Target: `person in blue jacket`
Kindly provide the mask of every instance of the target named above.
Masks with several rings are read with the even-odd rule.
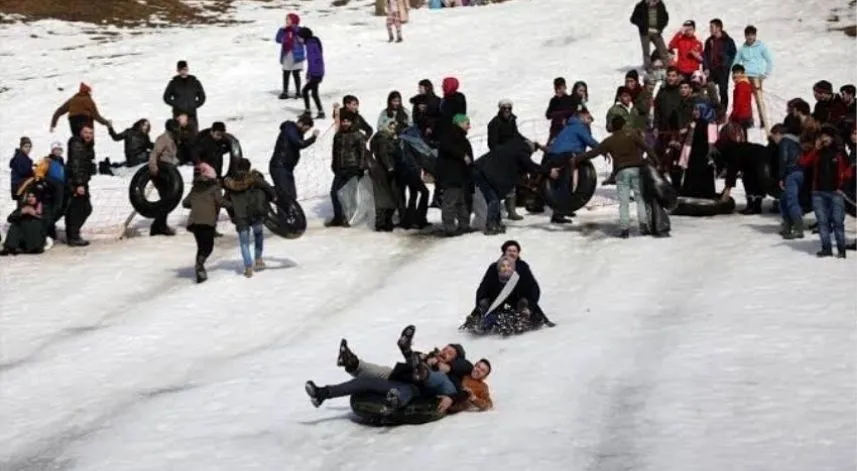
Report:
[[[295,13],[289,13],[286,17],[285,25],[279,28],[275,37],[275,41],[281,45],[280,50],[280,63],[282,67],[282,82],[283,90],[279,97],[281,99],[286,99],[290,97],[288,92],[289,86],[290,76],[293,77],[295,84],[295,92],[294,99],[299,99],[302,97],[301,92],[301,80],[300,76],[306,57],[304,44],[298,41],[297,37],[300,30],[300,17]]]
[[[300,151],[316,142],[319,131],[315,130],[310,138],[304,139],[304,134],[314,126],[313,119],[309,116],[303,115],[296,122],[286,121],[280,125],[280,130],[269,165],[269,171],[280,201],[297,200],[294,170],[300,159]]]
[[[600,143],[591,136],[590,126],[593,120],[589,111],[581,105],[547,149],[545,157],[545,164],[551,168],[563,168],[558,180],[554,184],[554,193],[561,199],[566,200],[570,192],[571,168],[569,161],[573,157],[586,151],[587,147],[594,148]],[[561,224],[571,222],[562,214],[555,211],[550,222]]]
[[[748,78],[753,86],[756,103],[760,119],[760,127],[768,130],[768,120],[764,102],[763,91],[763,81],[771,74],[773,66],[773,59],[767,47],[761,41],[757,40],[757,30],[755,26],[750,25],[745,28],[745,42],[737,52],[732,66],[737,65],[742,65]]]
[[[29,155],[32,149],[32,144],[31,139],[25,136],[20,139],[19,146],[15,151],[14,155],[9,164],[11,171],[11,193],[12,199],[17,201],[19,197],[18,190],[21,184],[26,180],[34,175],[33,162]]]

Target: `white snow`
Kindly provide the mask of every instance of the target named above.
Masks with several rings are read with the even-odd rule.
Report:
[[[616,212],[610,187],[599,189],[599,208],[581,212],[571,228],[552,227],[544,216],[531,216],[509,229],[542,284],[543,306],[559,327],[510,339],[467,337],[455,330],[473,304],[473,293],[486,265],[497,257],[503,238],[477,234],[450,240],[318,228],[328,186],[329,135],[302,159],[299,191],[313,220],[307,234],[296,242],[268,237],[265,250],[270,269],[248,281],[239,275],[238,246],[227,222],[210,264],[210,281],[197,287],[190,280],[194,241],[189,237],[101,242],[75,252],[59,246],[43,256],[0,259],[0,468],[4,470],[432,470],[475,466],[506,470],[847,470],[855,468],[855,397],[853,260],[817,260],[818,239],[781,242],[774,217],[674,218],[672,239],[614,239]],[[526,133],[543,138],[548,122],[540,120],[555,76],[587,80],[599,122],[626,70],[640,62],[636,30],[627,22],[633,2],[585,2],[578,0],[518,0],[491,7],[412,12],[403,44],[387,45],[382,19],[369,16],[369,7],[329,8],[326,2],[302,2],[302,20],[324,39],[328,74],[321,88],[326,107],[348,92],[361,97],[363,113],[373,121],[392,87],[410,95],[419,79],[457,75],[468,98],[476,135],[490,119],[500,98],[511,98]],[[38,155],[67,133],[64,119],[53,136],[47,132],[50,114],[83,79],[93,85],[101,111],[121,128],[146,115],[158,131],[168,111],[159,98],[177,59],[187,59],[209,94],[201,124],[220,119],[240,138],[247,156],[265,169],[280,121],[292,118],[303,106],[275,99],[280,81],[273,35],[285,12],[246,4],[238,16],[253,22],[235,27],[168,30],[97,45],[80,34],[80,26],[47,21],[0,29],[0,68],[9,91],[0,94],[0,143],[10,153],[21,134],[32,137]],[[405,324],[416,323],[418,346],[463,342],[471,358],[489,357],[496,369],[489,379],[496,410],[463,414],[423,426],[376,430],[351,423],[346,399],[313,409],[301,387],[308,378],[324,384],[348,379],[335,365],[336,343],[345,336],[359,355],[382,364],[396,360],[395,338]],[[688,17],[702,25],[716,15],[738,39],[745,24],[755,24],[776,58],[774,75],[766,84],[772,116],[779,116],[787,97],[809,95],[811,84],[823,77],[836,85],[853,81],[853,40],[824,30],[824,1],[762,0],[715,2],[668,2],[672,30]],[[101,205],[112,207],[89,224],[106,223],[123,212],[123,185],[99,176],[94,191],[113,185],[119,197],[102,197]],[[119,157],[122,148],[98,128],[97,150]],[[8,172],[3,172],[3,215],[8,214]]]

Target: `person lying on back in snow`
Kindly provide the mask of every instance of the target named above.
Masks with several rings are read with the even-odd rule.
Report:
[[[46,227],[42,215],[43,207],[34,191],[27,191],[20,200],[22,204],[7,218],[10,225],[1,251],[0,256],[17,255],[21,253],[34,254],[43,253],[46,240]]]
[[[584,152],[587,147],[595,148],[599,143],[593,138],[589,127],[592,121],[592,117],[588,110],[581,105],[576,111],[559,134],[546,150],[545,165],[551,168],[559,168],[561,172],[554,187],[554,192],[558,194],[561,199],[567,199],[570,193],[571,175],[570,158]],[[550,222],[562,224],[572,222],[556,209]]]
[[[224,179],[223,184],[226,191],[223,200],[223,206],[231,210],[230,215],[239,236],[239,245],[244,265],[244,275],[248,278],[252,277],[254,270],[259,271],[265,268],[263,257],[263,224],[268,213],[269,201],[277,201],[277,194],[273,187],[266,182],[263,175],[259,172],[251,169],[251,164],[249,160],[242,158],[237,164],[235,174]],[[254,242],[254,257],[250,253],[250,239],[251,229]]]
[[[528,140],[518,134],[503,144],[494,148],[486,154],[476,159],[473,165],[473,177],[487,204],[487,218],[484,233],[488,235],[504,233],[506,228],[501,222],[500,199],[513,192],[518,181],[527,174],[544,175],[551,174],[552,178],[558,178],[560,169],[550,171],[536,164],[530,157],[535,150],[542,148],[539,144]]]
[[[614,115],[611,124],[612,134],[593,149],[572,158],[572,167],[600,155],[612,154],[613,172],[616,176],[618,196],[619,200],[620,238],[628,238],[630,222],[629,214],[630,192],[633,191],[637,208],[637,217],[641,234],[650,236],[651,230],[649,226],[645,199],[642,188],[640,169],[643,165],[647,165],[644,155],[645,152],[653,161],[658,161],[655,151],[646,143],[641,132],[634,128],[626,125],[625,119],[619,115]]]
[[[453,382],[450,376],[441,371],[432,371],[427,368],[419,366],[419,356],[410,353],[410,341],[414,332],[413,326],[407,326],[398,343],[407,360],[406,363],[399,363],[384,377],[384,371],[375,364],[374,374],[368,373],[372,368],[367,367],[367,374],[355,376],[352,380],[339,384],[319,387],[311,380],[305,384],[305,389],[315,407],[319,407],[326,399],[341,397],[370,392],[386,394],[386,413],[391,413],[400,408],[405,406],[421,395],[429,397],[435,396],[439,398],[438,412],[445,413],[453,403],[455,398],[460,392]],[[343,359],[351,351],[347,351],[347,344],[343,341],[340,346],[339,363],[353,365],[353,359]],[[405,332],[410,333],[404,343]],[[352,372],[357,370],[351,367]]]
[[[111,137],[115,141],[123,141],[125,162],[111,162],[108,157],[99,163],[99,173],[106,175],[114,175],[113,168],[126,167],[134,167],[148,161],[149,154],[155,146],[151,140],[149,134],[151,128],[149,120],[144,119],[140,119],[130,127],[120,133],[116,133],[112,125],[108,126],[108,131]]]

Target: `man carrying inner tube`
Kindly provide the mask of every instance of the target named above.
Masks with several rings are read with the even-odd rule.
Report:
[[[556,195],[556,199],[560,201],[567,201],[570,195],[571,171],[570,159],[576,155],[584,152],[587,147],[594,148],[599,144],[592,136],[589,127],[593,120],[591,113],[581,104],[559,134],[547,149],[545,157],[545,164],[551,168],[560,168],[561,172],[558,181],[553,186],[553,190]],[[560,210],[555,209],[551,221],[553,223],[565,224],[571,222]]]
[[[159,164],[162,163],[175,166],[179,164],[176,138],[179,132],[179,122],[174,119],[168,119],[165,125],[165,132],[159,136],[155,142],[154,147],[149,156],[148,164],[148,168],[151,179],[157,190],[161,199],[165,198],[165,192],[170,187],[169,183],[164,175],[159,175]],[[150,229],[150,236],[162,235],[169,236],[175,236],[175,230],[169,227],[167,223],[167,219],[169,215],[169,211],[163,211],[154,219]]]

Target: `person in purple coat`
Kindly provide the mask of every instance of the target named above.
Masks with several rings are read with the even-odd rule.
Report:
[[[304,87],[302,93],[305,105],[305,115],[310,115],[311,113],[309,97],[311,93],[318,112],[316,119],[325,119],[325,114],[319,96],[318,88],[323,79],[325,73],[325,69],[322,44],[319,38],[314,35],[311,29],[307,28],[302,28],[298,33],[299,41],[304,44],[306,52],[307,71],[306,78],[307,82]]]

